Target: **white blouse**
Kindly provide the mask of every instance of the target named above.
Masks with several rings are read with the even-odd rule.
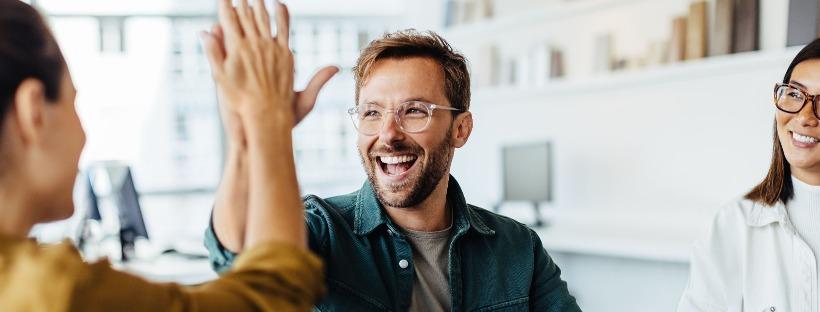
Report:
[[[817,207],[804,207],[803,199],[809,200],[805,183],[797,181],[795,185],[795,200],[789,202],[789,208],[780,203],[772,206],[741,199],[722,208],[715,217],[710,229],[704,238],[695,243],[691,256],[689,281],[678,306],[678,312],[698,311],[818,312],[818,268],[816,259],[811,247],[800,235],[790,220],[787,211],[811,209],[816,212]],[[804,220],[800,220],[801,228]]]

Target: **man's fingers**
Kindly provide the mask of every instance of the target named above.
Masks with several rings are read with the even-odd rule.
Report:
[[[223,69],[223,65],[225,57],[225,53],[221,45],[218,41],[213,34],[202,31],[200,34],[201,41],[204,46],[204,50],[210,65],[212,71],[212,75],[216,78],[221,76]]]
[[[285,47],[288,47],[289,41],[289,13],[286,5],[284,5],[280,0],[276,0],[276,15],[277,33],[276,37],[279,44]]]
[[[328,66],[319,70],[311,79],[303,92],[298,92],[295,101],[296,101],[294,111],[297,122],[302,120],[314,107],[318,94],[321,89],[339,70],[339,68],[335,66]]]
[[[222,25],[216,24],[212,27],[211,34],[218,40],[224,40],[224,32],[221,26]]]
[[[211,32],[211,36],[215,39],[217,45],[220,49],[224,56],[225,52],[225,42],[224,33],[221,26],[219,24],[215,24],[212,28]]]
[[[265,5],[265,0],[255,0],[253,7],[254,15],[258,30],[263,39],[269,39],[272,37],[272,33],[269,14]]]
[[[238,0],[238,5],[236,9],[238,17],[239,23],[242,28],[246,38],[256,38],[258,35],[258,33],[251,8],[249,7],[248,0]]]
[[[240,26],[239,23],[236,12],[231,3],[230,0],[219,0],[218,15],[219,21],[222,28],[226,46],[227,45],[231,45],[244,35]]]

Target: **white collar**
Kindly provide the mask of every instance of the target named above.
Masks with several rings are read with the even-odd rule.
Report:
[[[777,222],[783,223],[788,228],[793,230],[785,204],[778,200],[773,207],[771,206],[753,201],[751,210],[747,217],[747,225],[758,227],[765,226],[772,223]],[[820,186],[810,185],[791,175],[792,186],[796,196],[799,193],[820,193]]]
[[[772,206],[757,202],[752,202],[752,206],[749,213],[746,216],[746,222],[748,227],[763,227],[774,223],[778,223],[791,234],[796,235],[797,233],[789,218],[786,207],[787,206],[780,201],[778,201]]]

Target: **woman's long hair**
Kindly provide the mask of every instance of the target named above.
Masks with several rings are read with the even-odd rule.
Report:
[[[21,82],[28,78],[33,78],[41,81],[44,85],[46,98],[55,101],[58,97],[65,63],[57,44],[42,17],[34,8],[18,0],[0,0],[0,125],[4,119],[5,114],[12,105],[14,95]]]
[[[773,137],[772,160],[767,175],[764,180],[754,187],[744,198],[771,206],[779,201],[785,204],[792,198],[794,193],[791,178],[791,173],[790,166],[785,157],[777,131],[776,120],[773,129]],[[814,40],[803,48],[794,58],[788,68],[783,78],[783,83],[788,83],[791,79],[792,72],[797,65],[803,61],[815,59],[820,59],[820,38]]]

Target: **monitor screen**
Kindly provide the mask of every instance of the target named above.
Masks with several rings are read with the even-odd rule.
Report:
[[[92,181],[91,173],[86,171],[86,188],[85,197],[82,202],[85,206],[86,218],[99,221],[102,220],[101,215],[99,209],[99,203],[97,195],[94,189],[94,185]]]
[[[126,167],[124,175],[118,191],[116,195],[119,210],[119,214],[121,233],[125,232],[134,236],[126,239],[135,239],[139,237],[149,238],[141,210],[139,200],[139,196],[135,187],[130,168]]]
[[[507,146],[503,147],[503,152],[502,157],[503,161],[503,175],[504,191],[503,193],[504,201],[528,201],[539,202],[551,200],[552,195],[551,188],[552,184],[551,167],[551,146],[549,142],[531,144]]]
[[[145,222],[142,216],[142,209],[140,206],[139,195],[134,184],[134,179],[131,173],[131,168],[125,165],[115,165],[107,164],[104,169],[108,174],[108,179],[111,191],[111,198],[116,206],[120,224],[120,234],[127,242],[132,242],[139,237],[148,238],[148,232],[145,227]]]

